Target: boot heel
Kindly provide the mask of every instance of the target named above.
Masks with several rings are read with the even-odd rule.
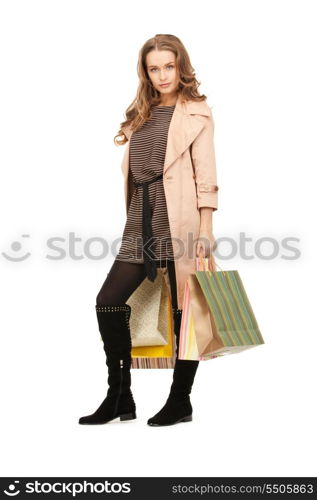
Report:
[[[188,416],[183,418],[181,421],[184,422],[192,421],[192,415],[190,415]]]
[[[134,419],[136,419],[136,412],[132,412],[130,413],[124,414],[120,416],[120,421],[124,421]]]

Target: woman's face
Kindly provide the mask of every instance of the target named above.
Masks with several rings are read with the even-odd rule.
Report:
[[[149,77],[155,89],[161,94],[166,96],[169,94],[173,95],[176,93],[178,86],[178,74],[176,66],[174,53],[168,50],[153,50],[146,55],[146,64]]]

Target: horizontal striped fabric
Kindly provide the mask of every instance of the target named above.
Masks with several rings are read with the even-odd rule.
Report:
[[[137,131],[132,133],[130,140],[129,161],[133,178],[137,182],[147,181],[162,173],[165,159],[168,131],[175,105],[171,106],[152,106],[152,117]],[[162,177],[149,185],[149,197],[152,216],[153,243],[151,247],[156,259],[173,259],[173,252],[166,201]],[[142,235],[142,217],[143,187],[139,186],[134,188],[122,237],[121,246],[115,259],[131,262],[143,263],[142,248],[143,244]]]

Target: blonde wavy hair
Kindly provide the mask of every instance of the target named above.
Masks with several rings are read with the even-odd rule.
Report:
[[[147,72],[146,63],[146,55],[153,50],[168,50],[174,53],[176,61],[176,69],[179,77],[178,94],[180,94],[183,101],[190,100],[199,101],[206,100],[207,96],[199,94],[198,88],[201,83],[197,81],[194,69],[191,64],[189,56],[183,44],[179,38],[173,35],[167,34],[158,34],[145,42],[139,52],[137,68],[137,73],[139,77],[139,83],[136,96],[125,112],[125,120],[120,124],[120,128],[114,139],[115,145],[123,145],[128,141],[122,129],[125,125],[130,125],[133,131],[139,130],[146,121],[151,118],[151,107],[160,104],[160,94],[153,86]]]

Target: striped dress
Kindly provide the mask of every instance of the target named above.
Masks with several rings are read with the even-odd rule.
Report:
[[[176,105],[171,106],[152,106],[152,118],[145,122],[139,130],[132,133],[130,140],[129,160],[131,172],[135,182],[142,182],[150,180],[157,175],[163,173],[169,125]],[[163,183],[163,177],[148,185],[151,211],[153,242],[151,246],[156,260],[167,259],[173,260],[173,252],[166,201]],[[128,262],[143,263],[142,248],[143,244],[142,231],[142,216],[143,188],[138,186],[134,188],[122,237],[121,246],[115,259]]]

